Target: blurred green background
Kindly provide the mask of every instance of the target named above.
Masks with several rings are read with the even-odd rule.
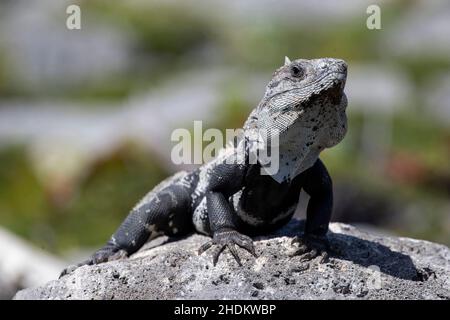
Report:
[[[430,240],[450,245],[450,8],[449,1],[228,1],[224,0],[202,1],[99,1],[39,1],[9,0],[0,2],[0,225],[48,251],[67,258],[83,248],[88,252],[105,242],[137,201],[160,180],[183,167],[173,165],[170,160],[172,129],[181,127],[192,129],[194,120],[204,120],[204,127],[238,128],[261,98],[273,71],[283,64],[285,55],[294,58],[335,57],[345,59],[350,66],[347,86],[349,133],[340,145],[323,153],[322,157],[335,181],[336,205],[333,220],[356,223],[392,234]],[[367,30],[366,7],[377,2],[381,9],[382,30]],[[81,30],[67,30],[65,9],[71,3],[81,7]]]

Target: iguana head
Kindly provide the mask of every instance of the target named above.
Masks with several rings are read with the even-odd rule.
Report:
[[[259,141],[254,145],[256,149],[269,148],[277,148],[279,159],[279,170],[275,173],[270,173],[274,179],[279,182],[288,181],[313,165],[322,150],[334,146],[342,140],[347,130],[347,120],[345,112],[347,101],[344,91],[347,73],[347,65],[343,60],[327,58],[307,60],[301,59],[291,61],[286,57],[284,65],[275,71],[271,80],[267,86],[265,94],[261,102],[250,115],[244,126],[248,141]],[[276,144],[272,138],[261,143],[261,133],[271,137],[279,137]],[[259,139],[254,133],[258,132]]]
[[[309,60],[301,59],[295,60],[291,62],[288,57],[285,57],[285,64],[274,72],[271,80],[267,86],[264,98],[263,100],[267,101],[279,95],[282,95],[288,91],[295,90],[297,98],[305,102],[315,95],[328,96],[333,99],[342,96],[347,74],[347,64],[341,59],[326,58]]]

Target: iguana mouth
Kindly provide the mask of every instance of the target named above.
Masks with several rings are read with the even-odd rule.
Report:
[[[326,94],[330,99],[333,104],[336,105],[340,104],[344,94],[345,81],[339,81],[329,89],[326,92]]]

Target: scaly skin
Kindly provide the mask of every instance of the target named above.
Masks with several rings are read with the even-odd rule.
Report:
[[[221,253],[227,248],[240,266],[241,264],[237,248],[242,248],[256,256],[251,236],[279,228],[290,220],[296,209],[302,189],[310,195],[307,211],[306,226],[304,232],[292,241],[299,244],[296,254],[307,260],[320,256],[321,261],[327,260],[329,247],[326,235],[333,207],[332,181],[319,155],[322,150],[334,146],[342,140],[347,130],[347,122],[345,112],[347,101],[343,91],[348,67],[344,61],[330,58],[307,60],[300,59],[291,62],[286,58],[285,65],[276,70],[259,105],[252,111],[244,126],[245,139],[224,149],[218,157],[192,172],[180,172],[162,182],[144,197],[133,209],[105,246],[97,251],[88,260],[64,270],[62,276],[82,265],[100,263],[126,257],[135,252],[150,238],[163,234],[170,236],[186,234],[195,231],[211,236],[211,240],[199,248],[199,255],[214,246],[213,264],[216,264]],[[279,139],[280,169],[271,175],[262,174],[262,164],[248,161],[250,153],[261,148],[255,141],[255,129],[272,134],[276,128]]]

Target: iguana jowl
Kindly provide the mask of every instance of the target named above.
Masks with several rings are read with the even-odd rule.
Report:
[[[136,205],[105,246],[98,250],[87,260],[77,265],[96,264],[125,257],[137,251],[149,238],[158,235],[179,236],[194,231],[212,236],[212,240],[200,247],[199,255],[213,246],[217,246],[213,259],[214,265],[226,247],[240,265],[238,246],[257,256],[250,236],[265,233],[286,224],[294,214],[302,188],[310,197],[307,210],[307,218],[304,232],[293,240],[300,243],[296,253],[308,260],[320,255],[323,262],[327,257],[328,245],[326,235],[332,211],[333,199],[331,178],[319,157],[320,152],[339,143],[343,138],[347,129],[346,109],[347,101],[344,90],[347,73],[347,65],[343,60],[328,58],[308,60],[300,59],[291,62],[287,57],[284,65],[276,70],[259,105],[252,111],[244,126],[244,136],[250,147],[237,144],[228,147],[215,159],[191,172],[180,172],[164,180],[151,191]],[[248,163],[247,159],[252,147],[251,141],[253,129],[279,132],[279,170],[273,175],[262,174],[260,163]],[[75,267],[71,267],[63,271],[63,275]]]

